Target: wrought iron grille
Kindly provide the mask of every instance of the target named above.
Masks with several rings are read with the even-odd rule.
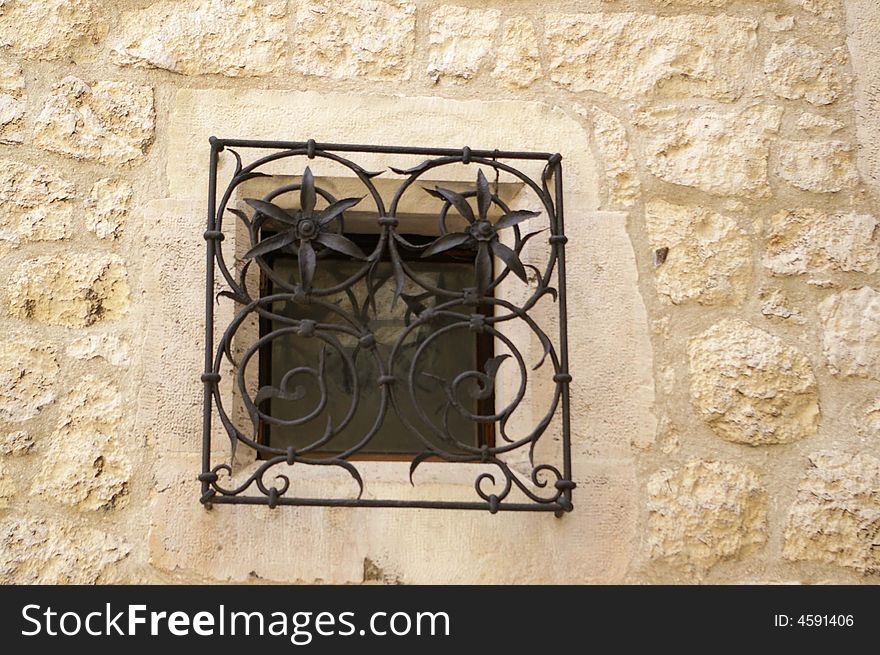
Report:
[[[201,502],[206,506],[228,503],[277,505],[437,508],[567,512],[573,510],[570,444],[563,198],[561,155],[549,153],[403,147],[223,139],[212,137],[208,191],[205,350]],[[361,473],[359,454],[379,432],[388,414],[396,412],[420,445],[409,459],[409,481],[426,460],[476,465],[473,500],[373,498]],[[327,420],[321,436],[305,446],[276,447],[260,436],[266,424],[299,426],[305,417],[273,417],[268,399],[301,397],[308,384],[320,397],[308,418],[325,407],[329,390],[324,352],[332,352],[354,375],[365,360],[378,372],[371,382],[379,390],[372,423],[352,445],[327,453],[360,401],[357,381],[349,388],[351,411],[343,420]],[[487,360],[480,370],[466,370],[447,380],[419,367],[437,334],[457,330],[489,335],[503,353]],[[322,365],[292,367],[278,385],[255,383],[248,371],[272,341],[281,338],[321,340]],[[413,258],[432,256],[454,248],[471,252],[472,283],[455,287],[421,277],[411,264]],[[304,467],[329,467],[347,473],[353,481],[350,495],[329,498],[297,493],[295,472]],[[430,194],[434,209],[432,238],[418,242],[407,237],[411,218],[399,211],[406,192]],[[363,189],[363,196],[337,200],[308,167],[322,160],[342,167]],[[513,434],[512,419],[527,397],[531,377],[541,373],[548,381],[543,388],[546,407],[529,409],[536,418],[526,433]],[[406,326],[390,338],[370,329],[370,316],[382,302],[406,303]],[[349,238],[344,221],[353,211],[372,217],[376,245],[368,253]],[[467,443],[447,430],[450,416],[495,428],[493,443]],[[476,167],[469,189],[461,191],[429,184],[445,166]],[[418,165],[371,173],[352,159],[358,156],[417,156]],[[521,187],[537,211],[511,209],[497,192],[500,174]],[[322,268],[337,266],[340,258],[355,265],[353,274],[329,287],[318,275]],[[489,409],[471,410],[460,400],[490,398],[502,379],[509,391]],[[228,462],[212,463],[212,434],[228,437],[232,453]],[[283,280],[272,267],[271,257],[279,253],[296,258],[296,273]],[[427,408],[415,391],[425,379],[437,386],[440,405]],[[218,189],[219,161],[224,150],[234,159],[234,170],[224,190]],[[336,317],[324,323],[297,315],[297,307],[316,306]],[[244,197],[241,186],[254,179],[273,188],[261,198]],[[542,439],[553,441],[554,461],[537,463],[536,447]],[[216,315],[226,302],[230,322],[215,333]],[[394,178],[393,194],[379,192],[377,177]],[[257,320],[271,326],[258,335],[243,327]],[[391,264],[388,279],[376,280],[379,261]],[[271,282],[271,292],[250,282],[255,273]],[[281,207],[283,194],[299,198],[299,207]],[[241,466],[241,447],[253,452],[251,462]],[[237,397],[243,409],[238,414],[230,408],[230,395]],[[238,248],[230,257],[228,236],[234,234]],[[254,160],[245,165],[241,153],[256,152]],[[416,418],[400,410],[405,404],[416,409]],[[505,285],[518,289],[513,295],[497,292]],[[540,325],[549,313],[552,331]],[[516,324],[520,337],[512,337],[508,327]],[[535,346],[523,349],[523,336]],[[524,173],[525,161],[535,173]]]

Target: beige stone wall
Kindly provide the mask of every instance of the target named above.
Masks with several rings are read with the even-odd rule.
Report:
[[[374,581],[399,582],[876,582],[880,564],[880,303],[878,9],[875,0],[550,0],[545,3],[405,0],[5,0],[0,6],[0,316],[0,582]],[[208,136],[393,142],[420,145],[559,149],[566,160],[571,302],[575,511],[564,517],[426,511],[219,507],[208,513],[197,504],[200,436],[203,232]],[[430,473],[427,492],[458,493],[460,483],[448,469]],[[405,488],[396,471],[371,468],[389,491]],[[371,120],[353,120],[353,108],[368,112]]]

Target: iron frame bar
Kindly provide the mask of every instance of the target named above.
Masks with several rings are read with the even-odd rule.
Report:
[[[561,155],[554,153],[456,148],[438,148],[322,143],[314,141],[283,141],[211,138],[210,143],[207,228],[206,233],[205,364],[201,379],[204,385],[201,490],[200,502],[209,509],[216,504],[230,504],[347,507],[447,509],[470,510],[552,512],[558,517],[573,510],[572,493],[575,486],[572,476],[570,424],[570,375],[568,367],[567,314],[565,283],[565,246]],[[317,498],[286,495],[291,482],[286,475],[278,474],[268,487],[262,478],[273,466],[284,463],[322,464],[342,467],[356,480],[363,495],[364,485],[356,468],[347,459],[351,453],[323,462],[309,461],[304,455],[308,449],[296,451],[291,447],[279,454],[274,449],[266,448],[273,457],[264,460],[245,483],[234,489],[226,489],[220,482],[221,472],[233,473],[230,464],[211,465],[212,418],[216,410],[231,440],[233,453],[239,440],[262,452],[260,443],[247,439],[221,408],[219,368],[225,352],[233,362],[230,352],[232,336],[247,312],[257,312],[261,320],[272,315],[272,298],[249,299],[241,272],[241,287],[235,287],[219,246],[223,239],[222,216],[234,188],[250,177],[262,174],[255,171],[259,165],[284,157],[307,156],[310,160],[320,155],[344,163],[377,195],[369,180],[380,173],[368,173],[354,163],[339,157],[336,153],[392,154],[434,157],[411,169],[394,172],[407,176],[398,189],[389,212],[380,208],[379,223],[382,233],[378,248],[389,248],[392,259],[397,257],[395,208],[402,193],[426,170],[450,163],[479,164],[515,175],[540,197],[550,222],[550,260],[544,274],[535,266],[537,290],[521,308],[501,300],[494,305],[511,312],[504,321],[516,318],[525,321],[542,339],[545,351],[539,367],[549,355],[554,366],[556,389],[552,408],[529,438],[496,447],[482,446],[480,452],[465,456],[452,455],[436,449],[426,442],[426,451],[413,456],[409,478],[421,462],[437,458],[450,462],[480,463],[497,466],[505,477],[501,494],[485,494],[481,485],[487,478],[495,485],[495,479],[487,473],[479,474],[474,485],[481,501],[458,501],[352,498]],[[554,496],[540,496],[530,490],[498,455],[529,444],[530,461],[535,445],[561,404],[562,472],[550,464],[532,465],[531,483],[541,489],[548,486],[548,480],[541,480],[541,472],[554,479]],[[493,224],[484,242],[473,230],[469,240],[477,251],[475,278],[478,286],[469,292],[478,299],[473,301],[479,312],[488,292],[481,281],[480,254],[483,248],[504,259],[503,272],[497,276],[489,273],[488,288],[494,288],[508,273],[517,272],[518,257],[527,240],[540,232],[531,233],[522,240],[519,228],[515,227],[516,248],[512,260],[495,245],[497,229]],[[216,349],[214,336],[215,272],[217,266],[233,290],[226,292],[240,305],[251,301],[235,318]],[[260,159],[243,168],[241,158],[236,152],[237,168],[218,207],[217,183],[219,154],[227,148],[251,148],[277,151],[275,155]],[[552,342],[526,313],[548,292],[559,305],[558,356]],[[476,192],[481,218],[470,220],[472,227],[489,222],[482,206],[496,204],[513,215],[488,188],[480,170]],[[541,180],[536,181],[506,164],[503,160],[546,161]],[[499,320],[497,311],[491,315],[471,315],[480,331],[487,330],[497,338],[506,339],[492,327]],[[385,390],[398,380],[393,376],[384,375],[378,381],[383,390],[382,413],[377,419],[376,430],[388,409]],[[249,227],[254,251],[261,240],[253,226],[261,215],[258,210],[251,221],[236,213]],[[303,278],[290,297],[311,296],[310,282]],[[507,501],[507,496],[515,486],[534,502]],[[444,195],[445,203],[440,215],[442,237],[445,233],[445,214],[456,201]],[[487,384],[494,385],[494,373],[471,371]],[[527,378],[518,350],[508,341],[520,363],[523,389]],[[296,230],[308,215],[300,209]],[[305,194],[307,169],[298,187]],[[259,495],[246,494],[254,485],[260,491]],[[392,410],[396,411],[393,392],[389,392]],[[299,235],[300,247],[311,238]],[[549,286],[555,268],[556,288]],[[376,432],[372,431],[362,442],[367,443]],[[301,325],[294,328],[301,334],[305,328]],[[469,291],[464,288],[462,298],[467,299]],[[501,421],[502,436],[507,415]],[[252,417],[261,412],[254,406]],[[241,387],[242,374],[239,370],[238,379]],[[398,295],[403,284],[398,280]],[[514,409],[523,398],[517,397]],[[548,186],[552,178],[553,192]],[[458,201],[467,204],[461,195]],[[307,326],[314,333],[315,325]]]

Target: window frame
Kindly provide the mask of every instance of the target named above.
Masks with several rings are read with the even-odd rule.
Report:
[[[488,150],[319,143],[310,138],[307,142],[210,138],[209,183],[207,205],[205,303],[205,367],[200,379],[203,383],[203,431],[200,502],[207,508],[223,504],[294,506],[415,508],[471,510],[552,512],[557,518],[573,510],[572,495],[576,486],[572,472],[570,421],[570,382],[568,354],[563,196],[562,157],[559,153]],[[248,363],[237,364],[231,352],[234,335],[251,313],[260,311],[266,300],[251,298],[243,271],[231,272],[220,245],[225,237],[223,227],[227,212],[249,225],[247,214],[228,206],[236,188],[249,179],[265,174],[259,167],[282,159],[330,159],[348,168],[369,191],[378,206],[378,221],[394,252],[395,230],[399,223],[394,212],[401,195],[427,171],[450,164],[476,164],[515,176],[541,203],[549,226],[522,239],[516,226],[516,252],[492,245],[492,252],[505,261],[503,271],[487,283],[494,287],[519,265],[519,278],[527,279],[517,256],[528,239],[549,229],[549,258],[543,273],[535,267],[537,288],[521,308],[510,304],[505,317],[474,314],[464,325],[489,332],[515,350],[516,346],[493,326],[501,321],[517,319],[524,322],[544,347],[535,369],[549,361],[552,367],[553,397],[550,407],[534,430],[525,437],[492,448],[484,447],[464,458],[432,449],[414,458],[409,467],[410,482],[418,466],[434,455],[463,464],[478,464],[473,489],[479,500],[364,497],[365,484],[357,467],[342,457],[317,461],[302,457],[292,447],[244,473],[243,481],[234,469],[236,444],[242,443],[255,450],[265,449],[237,426],[224,407],[226,399],[220,384],[229,365],[238,370],[234,380],[246,395],[242,372]],[[332,466],[349,474],[360,490],[356,497],[300,497],[291,485],[288,468],[300,464]],[[396,174],[404,177],[387,211],[370,179],[383,172],[369,172],[350,159],[357,154],[422,156],[422,163],[409,168],[390,168]],[[534,448],[556,415],[560,420],[559,459],[552,463],[534,464]],[[548,293],[559,310],[553,340],[527,314]],[[213,464],[212,438],[215,414],[230,441],[233,453],[229,461]],[[218,339],[215,335],[215,305],[222,297],[242,306]],[[218,195],[219,158],[225,150],[235,159],[235,168],[227,187]],[[531,472],[522,471],[505,459],[508,452],[528,446]],[[481,282],[475,290],[463,289],[463,303],[476,305],[486,285]],[[522,161],[542,164],[542,172],[533,177],[513,166]],[[244,165],[239,150],[274,150]],[[393,375],[381,375],[377,381],[385,395],[397,380]],[[475,261],[477,278],[482,280],[480,252],[486,253],[481,246]],[[479,173],[476,194],[485,193],[487,185]],[[526,384],[526,369],[521,355],[517,354],[522,380]],[[452,204],[463,205],[447,198],[440,220]],[[399,263],[395,262],[395,276],[406,275]],[[302,332],[314,329],[314,322],[296,328]],[[252,345],[245,357],[252,357],[259,345]],[[251,399],[251,412],[258,411]]]
[[[401,253],[406,260],[440,263],[458,263],[472,259],[471,253],[461,248],[457,248],[424,258],[408,251]],[[473,343],[477,370],[481,370],[489,359],[494,356],[494,340],[490,334],[483,332],[474,335]],[[348,459],[367,461],[410,461],[419,451],[409,452],[359,452]],[[272,345],[268,343],[259,352],[259,387],[269,384],[272,379]],[[476,446],[486,445],[491,448],[495,447],[495,422],[475,424]],[[357,233],[349,232],[343,234],[367,252],[371,251],[379,237],[377,233]],[[493,390],[491,397],[477,401],[477,410],[479,414],[494,413],[495,395]],[[260,296],[273,294],[273,284],[270,278],[260,270]],[[261,418],[258,430],[262,443],[271,447],[270,425]],[[259,319],[259,337],[263,338],[271,332],[271,320],[262,315]],[[265,258],[268,265],[274,268],[275,261],[281,258],[295,260],[294,255],[284,252],[276,252]],[[307,455],[317,458],[338,454],[342,451],[317,450]],[[344,255],[330,251],[325,259],[341,261],[349,261]],[[271,399],[264,400],[266,413],[271,414]],[[481,305],[476,308],[482,311],[491,311],[491,305]],[[403,234],[410,241],[422,235]],[[268,230],[264,238],[272,237],[275,233]],[[390,256],[384,252],[383,261],[390,261]],[[444,462],[442,458],[436,457],[429,461]],[[265,455],[258,453],[258,459],[264,459]]]

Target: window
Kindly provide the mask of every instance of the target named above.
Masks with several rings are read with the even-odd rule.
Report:
[[[469,509],[570,511],[572,490],[568,419],[569,381],[566,340],[561,158],[554,154],[269,142],[212,139],[207,242],[205,413],[202,502],[281,505],[402,506]],[[474,500],[365,497],[366,484],[358,464],[368,458],[405,466],[411,480],[422,465],[474,466]],[[304,466],[345,471],[356,483],[357,496],[327,498],[296,494],[290,478]],[[415,165],[371,173],[350,158],[358,154],[417,159]],[[231,461],[211,465],[215,418],[231,442]],[[217,181],[221,153],[235,164],[230,181],[221,194]],[[514,208],[502,192],[501,176],[506,187],[515,187],[528,207]],[[315,165],[343,170],[339,185],[311,170]],[[252,453],[251,465],[235,465],[235,451],[242,446]],[[538,463],[539,443],[548,444],[557,461]],[[222,305],[232,318],[215,333],[215,320]],[[253,149],[263,155],[245,166],[239,152]],[[360,195],[340,196],[333,187],[358,187]],[[240,401],[240,412],[229,406],[231,396]],[[249,185],[261,191],[248,196]]]
[[[375,382],[380,373],[375,362],[356,337],[342,333],[338,337],[341,353],[318,339],[300,339],[291,334],[267,341],[261,351],[260,391],[255,402],[261,408],[262,424],[262,443],[279,448],[293,447],[300,452],[341,455],[354,448],[371,427],[375,412],[370,409],[382,401]],[[429,307],[435,307],[445,299],[408,281],[396,303],[384,301],[393,294],[394,277],[390,257],[378,249],[379,235],[347,233],[346,237],[363,253],[380,252],[369,283],[365,277],[349,287],[344,282],[354,276],[362,265],[345,254],[330,250],[325,252],[326,266],[316,270],[313,285],[324,288],[341,287],[345,289],[324,300],[355,314],[376,338],[375,347],[383,360],[388,358],[395,343],[416,317]],[[469,421],[449,403],[442,383],[464,371],[485,371],[493,366],[493,340],[488,334],[453,330],[439,336],[417,381],[415,399],[428,413],[445,421],[453,438],[473,447],[494,446],[494,422]],[[458,247],[426,258],[419,255],[434,241],[434,237],[409,234],[403,237],[419,249],[399,252],[417,276],[440,288],[464,288],[473,284],[472,252]],[[352,458],[406,459],[422,452],[423,446],[408,429],[400,414],[410,423],[418,421],[416,408],[404,398],[396,411],[386,413],[378,432],[365,444],[350,454]],[[285,319],[342,325],[345,319],[332,308],[316,303],[287,300],[274,310]],[[494,385],[474,386],[474,391],[459,398],[463,410],[472,415],[494,415]],[[402,356],[409,362],[416,346],[455,323],[450,317],[440,317],[417,328],[416,333],[402,343]],[[270,255],[271,275],[297,283],[299,259],[290,252]],[[320,385],[299,384],[307,369],[324,372],[327,406],[320,412],[308,411],[322,404]],[[268,317],[261,318],[261,338],[283,328],[284,323]],[[333,439],[310,450],[310,444],[321,442],[328,423],[338,426],[347,423]],[[270,296],[275,291],[271,277],[263,275],[262,296]],[[357,392],[360,400],[350,418],[348,400]],[[461,304],[448,307],[453,312],[467,311]],[[453,445],[450,451],[464,456],[465,451]]]

